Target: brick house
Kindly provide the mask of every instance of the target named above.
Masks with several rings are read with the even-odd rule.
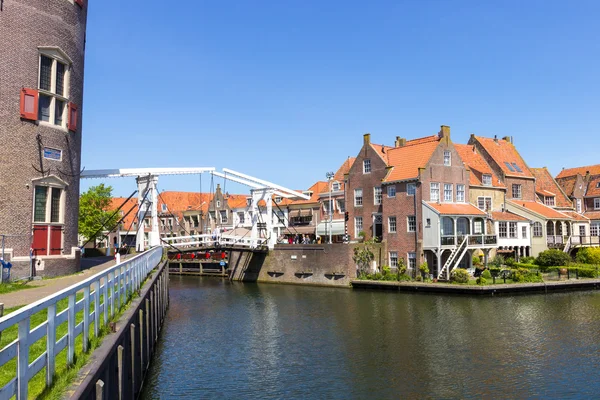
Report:
[[[316,230],[321,218],[321,204],[319,200],[319,194],[327,190],[328,182],[318,181],[307,190],[301,193],[310,196],[309,200],[302,199],[298,200],[288,201],[287,205],[288,213],[288,226],[283,233],[287,235],[306,234],[312,237],[316,235]]]
[[[2,39],[0,65],[0,147],[3,151],[0,163],[0,232],[6,235],[4,257],[13,263],[12,278],[18,278],[31,275],[55,276],[79,271],[80,253],[78,243],[79,177],[81,167],[81,150],[83,89],[87,3],[59,0],[13,0],[5,3],[0,13],[0,35]]]
[[[574,236],[580,236],[579,240],[582,245],[592,245],[596,246],[600,244],[600,164],[596,165],[564,169],[557,175],[556,182],[573,203],[575,212],[581,215],[589,221],[589,230],[582,236],[583,230],[578,232],[574,229]]]
[[[355,157],[349,157],[339,168],[328,183],[328,185],[322,188],[318,196],[320,204],[320,220],[316,230],[316,234],[321,236],[327,243],[331,232],[332,242],[338,243],[342,242],[346,233],[345,217],[346,205],[346,188],[345,178],[355,161]]]

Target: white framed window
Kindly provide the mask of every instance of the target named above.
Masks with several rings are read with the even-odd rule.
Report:
[[[332,191],[336,192],[339,191],[340,191],[340,183],[336,181],[332,183]]]
[[[416,184],[414,183],[408,183],[407,186],[407,195],[412,196],[416,194]]]
[[[522,197],[521,184],[512,184],[512,197],[517,199],[521,199]]]
[[[485,186],[491,186],[492,184],[492,175],[490,174],[483,174],[482,177],[482,184]]]
[[[387,194],[388,198],[394,198],[396,195],[396,187],[395,185],[391,185],[387,187]]]
[[[582,211],[582,200],[580,199],[576,199],[576,211],[579,213],[583,212]]]
[[[252,204],[252,199],[251,197],[247,197],[246,200],[246,204],[249,208]]]
[[[389,254],[389,264],[390,268],[397,268],[398,266],[398,252],[394,251],[390,251]]]
[[[478,208],[483,211],[488,211],[492,210],[492,198],[490,197],[485,196],[481,196],[479,197],[478,198]]]
[[[366,159],[364,160],[363,161],[363,174],[367,174],[371,172],[371,163],[370,159]]]
[[[36,185],[34,192],[34,223],[62,223],[64,218],[63,211],[63,188]]]
[[[497,235],[501,238],[506,238],[508,237],[507,226],[507,222],[502,221],[498,223],[499,229],[499,235]]]
[[[397,231],[397,223],[396,218],[395,216],[391,216],[389,217],[388,218],[388,229],[389,233],[396,233]]]
[[[282,202],[282,197],[280,196],[275,196],[274,201],[277,205],[278,204]]]
[[[413,270],[416,269],[416,253],[414,252],[409,252],[408,255],[408,268],[413,269]]]
[[[445,150],[444,153],[444,166],[451,166],[451,153],[449,150]]]
[[[590,236],[600,236],[600,222],[595,221],[597,222],[592,222],[590,225]]]
[[[163,212],[167,212],[167,205],[163,203],[161,206],[162,213]]]
[[[325,213],[325,214],[330,215],[333,213],[334,209],[333,204],[334,204],[334,200],[330,200],[326,199],[328,200],[324,200],[323,205],[323,209]]]
[[[216,207],[219,208],[221,207],[221,203],[220,200],[217,200],[216,203]]]
[[[38,120],[58,127],[67,128],[67,111],[69,100],[69,89],[70,73],[69,68],[70,62],[59,52],[55,49],[40,49],[39,60],[39,65],[38,86],[39,90],[38,107]]]
[[[539,222],[534,222],[533,227],[533,237],[542,237],[543,235],[542,224]]]
[[[465,202],[465,185],[463,184],[457,184],[456,187],[456,201],[459,202]]]
[[[453,200],[453,185],[451,184],[444,184],[444,201],[447,202],[452,202]]]
[[[432,182],[431,184],[430,182],[430,201],[439,201],[439,183]]]
[[[431,227],[431,220],[432,219],[428,218],[426,220],[426,227],[429,228]]]
[[[408,216],[407,219],[407,231],[410,232],[415,232],[416,230],[416,217],[414,216]]]
[[[527,228],[526,226],[522,226],[522,237],[523,239],[527,239]]]
[[[478,219],[474,221],[474,234],[482,234],[483,232],[483,221]]]
[[[363,193],[362,189],[354,189],[354,205],[357,207],[359,207],[363,205]]]
[[[600,209],[600,198],[594,198],[594,209],[596,210]]]
[[[382,202],[382,188],[380,187],[374,187],[374,204],[376,205],[380,205]]]
[[[239,223],[242,224],[246,223],[245,222],[245,213],[243,212],[238,212],[237,214]]]
[[[340,213],[344,213],[345,211],[345,200],[341,199],[337,199],[339,200],[336,200],[337,204],[337,208]]]
[[[65,190],[66,185],[62,180],[52,177],[41,178],[34,182],[33,227],[33,234],[31,246],[34,256],[59,255],[63,253],[63,239],[65,199]]]
[[[209,217],[211,221],[216,221],[216,212],[214,211],[209,211]]]
[[[546,196],[545,199],[545,205],[553,207],[554,205],[555,207],[555,197],[553,196]]]
[[[227,210],[220,210],[220,222],[223,223],[227,223],[228,221],[228,219]]]
[[[355,227],[355,231],[354,234],[355,238],[358,238],[361,231],[362,233],[363,229],[363,218],[361,217],[355,217],[354,220],[355,224],[354,229]]]
[[[509,225],[509,237],[512,238],[517,238],[517,223],[515,222],[510,222]]]

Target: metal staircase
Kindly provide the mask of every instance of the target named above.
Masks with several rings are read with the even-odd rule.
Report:
[[[445,279],[449,281],[450,273],[462,259],[466,252],[468,247],[468,241],[469,235],[466,235],[460,245],[454,248],[451,253],[450,256],[441,269],[438,274],[437,280],[442,279],[445,273],[446,275]]]

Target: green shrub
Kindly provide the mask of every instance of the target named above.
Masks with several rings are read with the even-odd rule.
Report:
[[[600,264],[600,248],[582,248],[577,252],[576,259],[577,263],[588,264],[592,264],[596,265]]]
[[[473,256],[472,259],[472,264],[475,265],[479,265],[481,264],[481,260],[479,256]]]
[[[469,275],[467,271],[461,268],[457,268],[452,272],[451,277],[451,281],[457,283],[468,283],[469,279]]]
[[[477,278],[476,283],[479,285],[485,285],[487,282],[486,278],[485,278],[482,276],[481,276]]]
[[[535,257],[527,256],[525,256],[520,258],[520,263],[525,264],[534,264],[535,260]]]
[[[513,257],[510,257],[506,258],[504,263],[508,266],[514,266],[516,262],[514,258]]]
[[[560,250],[556,249],[550,249],[540,253],[537,258],[535,263],[542,268],[539,269],[544,270],[551,266],[566,266],[571,260],[569,255]]]
[[[419,270],[423,276],[429,274],[430,270],[429,272],[428,264],[426,261],[419,266]]]
[[[518,268],[516,269],[511,269],[511,273],[510,278],[515,282],[523,283],[528,282],[526,283],[542,282],[542,277],[538,273],[533,271],[526,268]]]
[[[492,277],[490,270],[487,270],[487,269],[482,272],[481,277],[485,278],[486,279],[491,279]]]
[[[492,259],[491,264],[496,267],[499,268],[505,263],[504,257],[500,255],[497,255]]]
[[[415,279],[417,282],[421,282],[423,281],[423,277],[421,275],[417,275]]]
[[[578,276],[584,278],[596,278],[598,273],[598,271],[594,268],[578,268]]]
[[[500,275],[501,269],[497,267],[493,267],[489,269],[489,271],[492,277],[499,277]]]

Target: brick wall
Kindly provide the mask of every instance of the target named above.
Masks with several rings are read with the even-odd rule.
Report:
[[[71,256],[73,247],[77,247],[77,224],[79,189],[79,172],[81,168],[81,139],[85,33],[87,10],[68,0],[12,0],[4,2],[0,17],[0,55],[0,145],[1,153],[0,162],[0,233],[20,236],[7,239],[6,248],[12,250],[20,269],[27,268],[32,231],[33,209],[33,180],[44,176],[39,170],[43,170],[46,176],[54,176],[66,182],[64,210],[63,254]],[[20,119],[20,88],[38,88],[39,56],[38,46],[51,46],[60,48],[72,61],[70,72],[69,100],[78,105],[79,111],[76,133]],[[79,265],[77,256],[70,258],[53,258],[41,274],[48,275],[72,272],[78,269]],[[38,145],[62,150],[62,161],[57,161],[41,158]]]
[[[530,179],[515,178],[506,176],[504,182],[507,188],[507,199],[511,200],[513,199],[512,186],[514,184],[521,184],[521,196],[520,200],[529,201],[534,201],[536,200],[534,180]]]

